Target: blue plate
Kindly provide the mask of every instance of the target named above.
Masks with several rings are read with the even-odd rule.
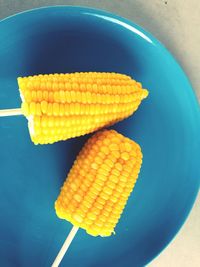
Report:
[[[79,231],[61,266],[91,267],[114,266],[143,266],[151,260],[170,242],[185,220],[193,204],[199,188],[200,176],[199,160],[200,156],[200,114],[198,104],[188,80],[179,66],[166,49],[151,35],[130,21],[106,12],[88,8],[59,6],[32,10],[10,17],[0,22],[0,108],[8,108],[19,107],[20,101],[16,80],[17,76],[32,75],[42,73],[85,71],[113,71],[127,74],[142,82],[144,87],[149,89],[149,95],[134,116],[116,125],[115,129],[138,142],[143,149],[144,161],[138,182],[121,219],[116,228],[116,234],[108,238],[95,238],[86,234],[84,230]],[[71,224],[56,217],[54,210],[54,202],[59,194],[59,190],[76,155],[88,136],[44,146],[35,146],[31,143],[28,132],[26,119],[21,116],[0,119],[0,226],[0,266],[18,266],[23,267],[50,266],[71,228]]]

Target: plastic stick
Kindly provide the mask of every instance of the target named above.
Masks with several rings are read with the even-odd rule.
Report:
[[[79,228],[80,227],[73,226],[73,227],[70,232],[65,241],[58,254],[53,263],[51,267],[58,267],[63,258],[71,243],[77,232]]]
[[[23,115],[22,112],[21,108],[18,108],[14,109],[6,109],[0,110],[0,117],[10,116]]]

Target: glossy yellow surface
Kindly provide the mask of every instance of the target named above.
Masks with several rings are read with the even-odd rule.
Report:
[[[142,153],[139,145],[113,130],[103,130],[93,135],[86,143],[75,161],[61,190],[61,192],[55,204],[56,213],[59,217],[67,220],[73,224],[86,230],[88,234],[95,236],[109,236],[114,233],[114,229],[123,211],[129,196],[133,189],[139,173],[142,161]]]
[[[141,84],[132,79],[126,75],[114,73],[103,73],[89,72],[87,73],[58,74],[40,75],[18,78],[18,82],[22,101],[22,110],[29,122],[29,129],[32,141],[36,144],[42,144],[53,143],[57,141],[64,140],[74,137],[84,135],[115,123],[131,115],[138,107],[143,99],[148,96],[148,91],[142,88]]]

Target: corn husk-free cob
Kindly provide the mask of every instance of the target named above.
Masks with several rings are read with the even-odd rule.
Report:
[[[55,204],[56,214],[61,218],[67,220],[76,226],[85,229],[88,234],[95,236],[109,236],[114,233],[114,229],[121,215],[136,182],[140,169],[142,161],[142,153],[139,145],[113,130],[104,130],[95,134],[88,140],[75,161],[61,190],[61,192]]]
[[[142,100],[148,95],[148,91],[142,88],[141,84],[132,79],[128,75],[113,73],[103,73],[90,72],[86,73],[58,74],[38,75],[18,78],[18,82],[20,93],[22,100],[22,112],[27,117],[30,135],[32,140],[35,144],[46,144],[68,139],[90,133],[106,126],[108,126],[126,118],[136,111]]]

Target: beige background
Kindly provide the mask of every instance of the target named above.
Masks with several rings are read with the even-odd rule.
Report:
[[[82,1],[36,0],[25,0],[21,1],[9,0],[0,0],[0,19],[17,12],[36,7],[47,5],[65,4],[72,5],[82,5],[100,8],[113,12],[132,20],[149,31],[162,42],[169,49],[179,62],[189,77],[200,102],[200,55],[199,51],[200,47],[200,0],[129,0],[125,1],[121,0],[110,0],[105,1],[97,0]],[[200,194],[186,223],[171,244],[152,262],[147,266],[152,267],[200,267]]]

